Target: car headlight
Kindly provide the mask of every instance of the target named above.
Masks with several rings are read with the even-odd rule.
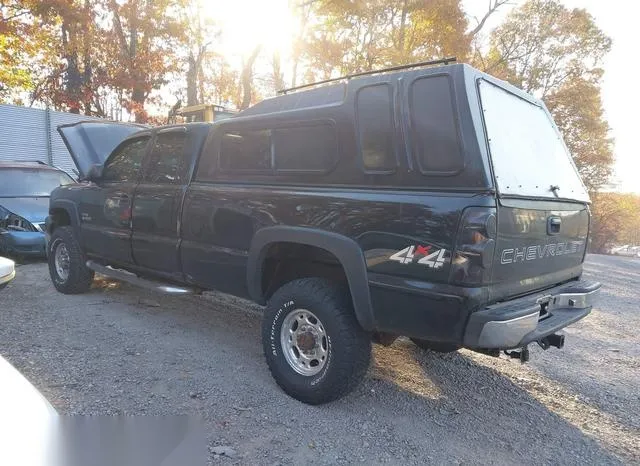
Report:
[[[0,206],[0,231],[17,231],[36,232],[39,230],[27,220],[11,212],[4,207]]]

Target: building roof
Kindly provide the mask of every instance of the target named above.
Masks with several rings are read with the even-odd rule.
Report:
[[[60,170],[57,168],[49,165],[44,162],[40,161],[6,161],[0,160],[0,168],[31,168],[35,169],[56,170]]]

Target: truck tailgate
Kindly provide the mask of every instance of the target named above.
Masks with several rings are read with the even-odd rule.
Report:
[[[524,294],[532,291],[550,287],[581,275],[589,227],[589,211],[586,204],[559,201],[515,200],[504,200],[499,203],[498,212],[498,229],[493,274],[491,280],[493,284],[491,300],[495,301]]]

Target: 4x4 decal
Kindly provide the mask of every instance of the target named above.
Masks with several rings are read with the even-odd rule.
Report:
[[[432,252],[432,246],[426,246],[419,245],[415,246],[410,246],[390,256],[389,259],[404,264],[408,264],[416,262],[421,265],[425,265],[431,268],[437,269],[443,266],[445,262],[445,256],[446,250],[442,249],[436,250]]]

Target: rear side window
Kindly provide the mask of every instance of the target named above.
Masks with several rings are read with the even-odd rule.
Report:
[[[148,136],[126,141],[109,157],[104,167],[102,177],[103,181],[118,182],[124,182],[137,181],[141,170],[143,160],[149,140]]]
[[[380,171],[385,172],[394,170],[397,164],[394,150],[393,123],[391,88],[387,83],[361,88],[357,95],[357,118],[360,148],[364,169],[368,171]]]
[[[315,171],[324,172],[333,166],[337,153],[337,146],[335,130],[331,124],[313,124],[315,125],[276,129],[273,131],[276,170],[309,171]]]
[[[272,162],[271,139],[270,130],[242,130],[223,133],[220,152],[220,168],[224,170],[250,170],[259,171],[270,170],[272,167]]]
[[[157,135],[151,154],[147,172],[144,177],[144,181],[149,183],[172,184],[182,184],[186,182],[188,167],[188,162],[185,151],[186,132],[182,131],[170,131],[172,132],[161,133]]]
[[[437,76],[420,78],[413,82],[410,89],[411,131],[414,157],[418,162],[423,174],[452,174],[461,170],[465,166],[458,136],[457,122],[453,105],[452,94],[449,77]]]

